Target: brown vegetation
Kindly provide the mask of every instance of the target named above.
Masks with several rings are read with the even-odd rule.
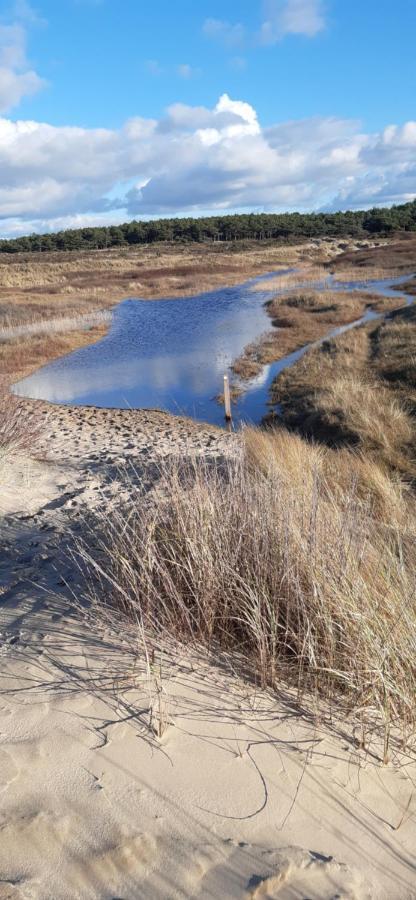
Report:
[[[383,246],[362,249],[354,251],[349,249],[335,257],[331,262],[330,268],[336,271],[337,278],[342,279],[342,270],[350,271],[354,269],[371,270],[377,269],[383,271],[399,273],[413,272],[416,268],[416,237],[414,233],[409,232],[399,240],[395,239],[385,242]]]
[[[36,410],[9,393],[7,379],[0,379],[0,464],[6,458],[22,453],[34,453],[40,437],[44,431],[46,422],[38,417]]]
[[[301,260],[317,258],[328,259],[336,249],[336,245],[332,241],[291,246],[276,243],[263,246],[257,242],[224,244],[143,246],[136,248],[78,253],[49,253],[0,255],[0,329],[64,317],[73,320],[128,297],[156,298],[192,295],[222,285],[237,283],[266,270],[295,265]],[[89,331],[71,327],[58,333],[53,326],[53,336],[26,336],[0,346],[0,372],[16,378],[61,355],[100,338],[106,331],[101,325]]]
[[[416,268],[416,236],[410,234],[401,240],[385,241],[382,245],[348,249],[336,255],[328,262],[317,259],[306,264],[300,270],[259,284],[255,289],[276,288],[282,291],[268,305],[268,311],[277,330],[268,333],[258,342],[247,347],[242,355],[233,365],[233,371],[240,379],[249,379],[259,373],[263,365],[280,359],[308,344],[321,339],[335,327],[352,322],[361,317],[368,306],[380,312],[397,309],[403,305],[400,297],[387,298],[359,290],[338,292],[331,291],[330,283],[325,283],[330,271],[334,273],[337,281],[368,281],[392,278],[406,272],[412,274]],[[412,279],[402,288],[410,293],[416,292],[416,281]],[[320,289],[314,289],[313,282],[320,282]]]
[[[350,323],[360,318],[369,307],[381,312],[399,308],[404,304],[400,296],[389,298],[363,291],[337,292],[329,290],[319,291],[311,289],[306,289],[293,294],[285,293],[278,295],[266,305],[275,330],[267,333],[257,342],[246,347],[244,354],[233,363],[233,372],[242,379],[249,379],[259,373],[263,365],[283,358],[294,351],[308,344],[319,340],[326,336],[333,328]]]
[[[137,248],[79,253],[16,254],[10,257],[0,255],[0,316],[15,314],[17,307],[24,309],[28,316],[41,312],[43,316],[81,313],[117,302],[127,297],[156,298],[191,295],[220,285],[238,283],[253,275],[282,266],[295,265],[304,249],[277,244],[261,247],[256,243],[243,248],[237,244],[141,246]],[[311,253],[319,253],[316,247]]]
[[[301,265],[303,272],[283,277],[289,279],[288,285],[297,284],[305,278],[304,271],[317,276],[327,272],[323,267],[339,253],[340,241],[320,239],[291,245],[279,243],[239,242],[212,244],[175,244],[152,245],[102,251],[0,255],[0,328],[63,317],[74,318],[108,306],[127,297],[153,298],[187,296],[228,284],[239,283],[264,271]],[[8,348],[3,344],[0,355],[0,371],[17,377],[46,362],[102,336],[102,327],[86,333],[81,329],[54,334],[52,340],[38,338],[16,342]],[[258,371],[260,366],[252,360],[250,372]],[[262,349],[266,358],[273,356],[271,348]],[[349,240],[347,249],[356,248],[357,244]]]
[[[272,401],[281,403],[283,420],[289,426],[330,445],[353,445],[369,457],[413,480],[416,476],[415,444],[416,378],[416,308],[409,307],[395,313],[383,322],[365,326],[328,341],[306,354],[296,365],[280,374],[272,386]]]
[[[104,322],[90,327],[81,327],[75,328],[63,326],[62,332],[56,331],[52,329],[50,333],[31,334],[14,338],[0,342],[0,371],[2,375],[7,377],[9,382],[24,377],[41,366],[72,351],[101,339],[107,331],[108,323]]]
[[[156,504],[145,503],[138,488],[131,485],[128,509],[114,508],[93,525],[93,543],[99,552],[81,547],[82,564],[92,575],[89,614],[101,622],[118,620],[121,632],[123,616],[135,623],[139,644],[150,634],[163,654],[164,636],[220,654],[228,654],[232,664],[264,687],[280,688],[285,684],[294,685],[304,703],[312,695],[335,704],[336,715],[352,714],[361,726],[363,746],[380,725],[384,740],[380,755],[386,763],[395,729],[399,728],[403,746],[411,742],[416,722],[416,681],[415,676],[416,628],[414,545],[415,524],[404,489],[375,464],[310,444],[282,430],[274,434],[246,431],[241,458],[227,460],[214,467],[198,460],[185,466],[179,463],[161,470]]]

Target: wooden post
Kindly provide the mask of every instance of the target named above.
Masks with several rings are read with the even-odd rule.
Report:
[[[224,376],[224,400],[225,416],[226,420],[230,421],[232,419],[231,408],[230,388],[229,383],[228,375],[226,373]]]

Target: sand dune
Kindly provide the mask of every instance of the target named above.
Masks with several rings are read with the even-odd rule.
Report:
[[[151,488],[159,456],[198,454],[217,456],[233,451],[238,437],[155,412],[62,409],[51,408],[50,432],[43,446],[44,459],[33,464],[9,462],[1,470],[2,539],[4,548],[2,570],[0,716],[0,900],[66,900],[158,898],[334,898],[391,900],[416,897],[414,763],[398,755],[384,768],[377,756],[358,750],[349,724],[297,706],[289,690],[275,696],[245,683],[234,674],[228,662],[172,646],[154,649],[161,684],[150,676],[128,635],[90,627],[75,605],[80,577],[68,552],[82,527],[84,513],[100,503],[120,502],[119,466],[133,462],[135,475]],[[165,727],[159,739],[157,725],[162,715]],[[47,405],[38,404],[39,415],[47,414]]]

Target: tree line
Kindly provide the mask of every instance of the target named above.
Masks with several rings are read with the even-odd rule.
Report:
[[[301,238],[353,236],[358,238],[376,234],[383,235],[396,231],[416,231],[416,200],[408,203],[387,208],[329,213],[240,214],[197,218],[167,218],[151,221],[134,221],[119,225],[106,227],[87,227],[43,234],[33,234],[12,239],[0,239],[0,252],[8,253],[23,252],[97,250],[163,241],[193,242],[279,239],[284,241]]]

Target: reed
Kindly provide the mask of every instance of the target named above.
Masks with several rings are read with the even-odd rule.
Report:
[[[26,338],[35,335],[48,335],[92,328],[98,325],[108,324],[111,320],[111,315],[110,311],[102,310],[87,314],[81,314],[73,316],[64,316],[46,319],[35,317],[21,324],[18,320],[15,324],[11,319],[7,324],[0,326],[0,343],[21,338]]]

